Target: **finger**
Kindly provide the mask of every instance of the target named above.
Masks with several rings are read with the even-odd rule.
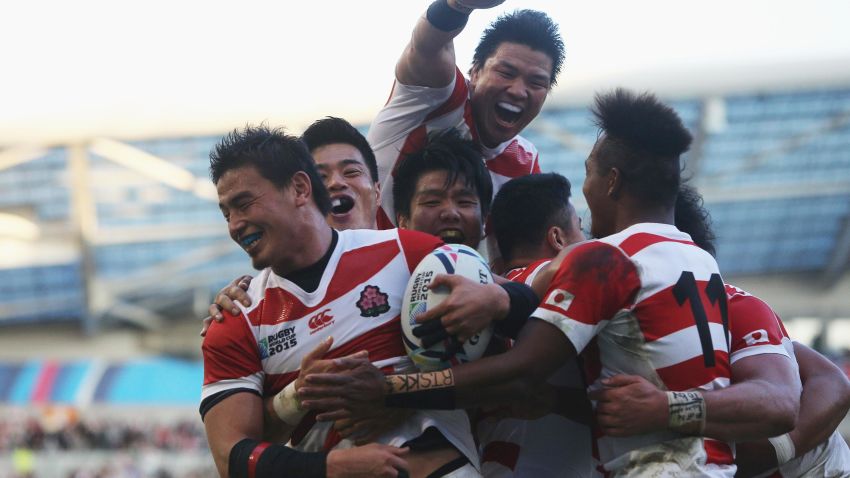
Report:
[[[321,398],[315,398],[301,401],[302,407],[312,410],[318,410],[326,412],[330,412],[340,410],[345,410],[349,409],[347,400],[338,396],[328,396]],[[348,415],[339,417],[330,421],[336,421],[345,418],[351,418],[350,412]]]
[[[236,302],[237,301],[246,307],[250,306],[252,302],[246,290],[247,286],[244,289],[241,284],[231,287],[229,290],[230,293],[228,295],[232,301]]]
[[[361,363],[368,360],[369,353],[368,350],[363,350],[341,357],[334,359],[335,361],[339,361],[343,363],[348,362],[354,362]]]
[[[448,344],[446,346],[444,351],[442,355],[442,360],[449,360],[463,348],[463,344],[456,339],[455,337],[451,337]]]
[[[343,385],[329,385],[319,386],[310,384],[312,385],[303,385],[298,389],[296,393],[299,400],[311,400],[327,398],[339,398],[345,396],[347,386]]]
[[[338,409],[333,411],[325,412],[321,413],[316,416],[316,420],[322,422],[333,421],[344,418],[348,418],[352,415],[350,411],[346,409]],[[317,407],[314,409],[322,409],[322,407]]]
[[[205,337],[206,333],[208,330],[212,322],[212,317],[208,316],[203,319],[203,323],[202,328],[200,335],[201,337]]]
[[[225,310],[229,311],[232,315],[238,315],[240,312],[240,310],[235,303],[231,298],[232,292],[234,290],[242,290],[237,287],[232,285],[224,289],[216,296],[215,300],[215,304],[219,306],[221,310]]]
[[[342,357],[333,360],[334,365],[340,369],[345,369],[350,370],[356,368],[360,366],[369,366],[372,364],[368,359],[368,352],[366,355]]]
[[[424,322],[417,326],[412,329],[412,332],[415,337],[421,337],[443,331],[445,331],[445,328],[440,320],[429,320],[431,321]]]
[[[216,321],[220,322],[223,320],[223,316],[221,312],[222,310],[217,304],[213,304],[208,307],[208,312],[210,317],[215,319]]]
[[[299,390],[311,390],[318,387],[325,386],[331,386],[342,387],[347,386],[353,383],[355,379],[351,376],[340,373],[313,373],[315,374],[310,374],[305,377],[305,384],[310,384],[301,387]]]
[[[302,360],[302,364],[312,362],[321,358],[329,351],[333,343],[333,338],[334,337],[330,336],[325,339],[316,347],[312,350],[306,354]],[[302,369],[306,367],[301,366]]]
[[[428,348],[449,338],[449,335],[447,331],[443,330],[443,331],[430,335],[421,338],[422,347]]]
[[[244,275],[238,279],[237,282],[238,287],[244,290],[247,290],[252,280],[252,276],[248,275]]]
[[[615,375],[601,380],[601,383],[607,387],[621,387],[632,384],[642,382],[641,377],[633,375]]]

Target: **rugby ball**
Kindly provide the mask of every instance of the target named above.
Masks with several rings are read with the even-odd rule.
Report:
[[[441,303],[450,294],[447,288],[432,290],[429,286],[434,277],[440,274],[458,274],[482,284],[488,284],[493,282],[492,274],[486,262],[475,249],[461,244],[447,244],[436,249],[422,259],[411,275],[403,297],[401,320],[403,341],[408,355],[417,367],[422,371],[442,370],[453,365],[478,359],[483,355],[492,335],[492,326],[480,332],[465,342],[460,350],[450,357],[444,357],[446,348],[454,338],[450,338],[426,348],[422,347],[421,340],[413,334],[412,330],[420,324],[416,322],[416,317]]]

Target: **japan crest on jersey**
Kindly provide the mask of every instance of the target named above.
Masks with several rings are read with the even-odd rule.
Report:
[[[547,296],[545,303],[556,308],[566,315],[567,310],[574,296],[574,295],[567,291],[562,289],[553,289]]]

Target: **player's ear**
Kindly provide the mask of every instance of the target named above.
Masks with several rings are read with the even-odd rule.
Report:
[[[612,198],[616,199],[619,195],[622,187],[622,181],[623,179],[621,171],[615,167],[611,167],[607,175],[607,195]]]
[[[396,217],[396,221],[398,225],[399,228],[404,229],[410,229],[409,226],[409,218],[408,218],[403,215],[397,212]]]
[[[563,229],[558,226],[551,226],[548,230],[546,235],[546,239],[549,246],[551,248],[554,250],[559,251],[567,246],[567,235]]]
[[[295,193],[296,205],[300,206],[311,201],[312,193],[312,187],[309,176],[303,171],[297,171],[292,177],[290,184],[290,186]]]

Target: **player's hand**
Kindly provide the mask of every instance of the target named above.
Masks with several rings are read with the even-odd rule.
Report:
[[[642,377],[631,375],[617,375],[601,381],[603,388],[588,392],[588,398],[597,401],[596,412],[597,424],[606,435],[623,437],[653,432],[666,429],[668,421],[668,403],[666,393]]]
[[[304,385],[305,378],[310,374],[332,372],[340,369],[336,364],[337,359],[332,358],[328,359],[323,358],[330,350],[333,344],[333,337],[327,337],[315,348],[308,353],[302,358],[299,371],[299,376],[296,378],[295,385],[296,392]],[[361,359],[368,360],[368,351],[360,351],[342,358],[347,359],[357,360]]]
[[[227,310],[234,315],[239,315],[240,310],[236,305],[237,301],[246,307],[250,306],[252,302],[246,291],[248,288],[252,279],[251,275],[244,275],[235,279],[221,290],[216,296],[213,304],[209,306],[208,310],[210,317],[218,322],[223,320],[222,310]]]
[[[408,452],[409,448],[399,448],[378,444],[370,444],[360,447],[345,449],[333,449],[328,455],[326,461],[326,474],[328,478],[370,478],[374,477],[387,478],[400,477],[399,470],[405,470],[405,475],[409,467],[404,457]]]
[[[396,427],[411,416],[415,411],[411,409],[381,409],[370,415],[357,418],[341,419],[334,422],[334,428],[342,438],[347,438],[353,440],[357,446],[373,442],[381,435]]]
[[[505,317],[509,311],[510,301],[506,291],[500,286],[493,284],[481,284],[459,275],[451,275],[439,274],[433,279],[429,286],[432,290],[438,287],[447,287],[451,292],[440,304],[418,316],[415,321],[423,324],[434,319],[439,319],[444,331],[443,333],[435,323],[417,334],[414,328],[414,334],[423,338],[423,346],[427,347],[449,336],[454,336],[461,343],[488,327],[492,321]]]
[[[366,416],[383,407],[386,383],[384,374],[366,358],[350,356],[334,360],[334,364],[339,370],[334,373],[313,373],[305,376],[304,385],[298,391],[298,397],[303,408],[323,411],[316,418],[320,421],[332,421],[360,416]]]

